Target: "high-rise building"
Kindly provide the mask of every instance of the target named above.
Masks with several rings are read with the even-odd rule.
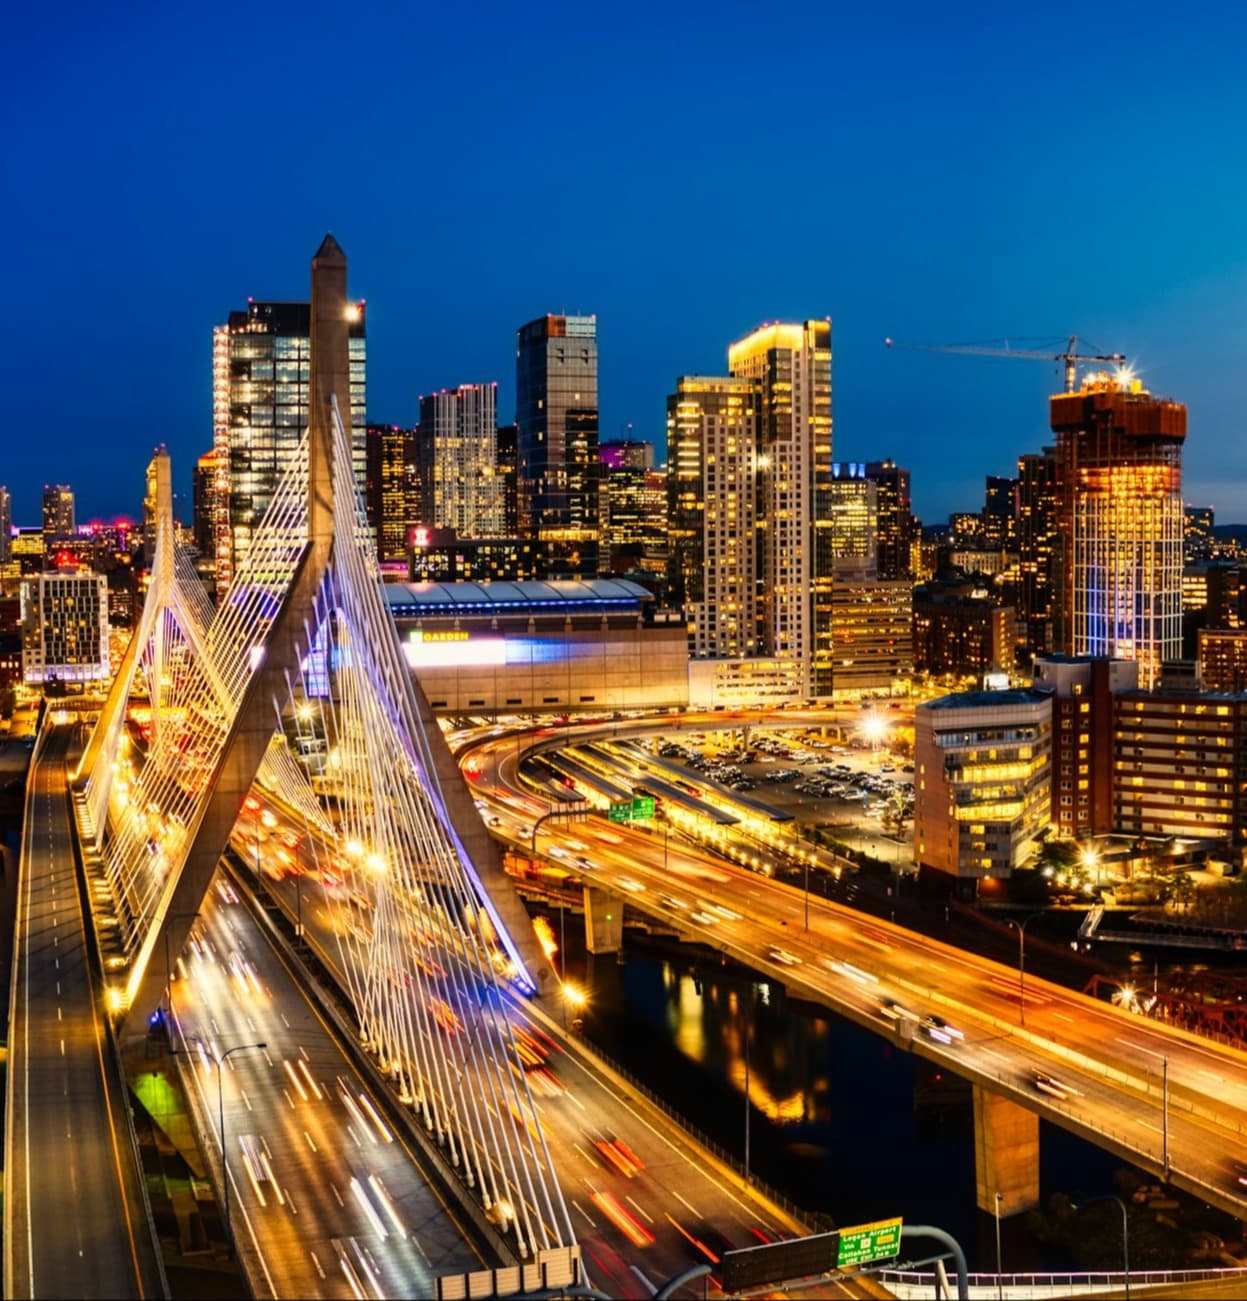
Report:
[[[759,385],[747,378],[686,376],[678,379],[676,392],[667,399],[668,489],[668,598],[673,607],[684,612],[688,625],[691,654],[697,658],[745,657],[758,654],[760,615],[756,489],[760,403]]]
[[[517,333],[516,410],[520,529],[536,541],[542,578],[593,577],[598,573],[600,530],[598,482],[599,461],[598,360],[595,316],[547,315],[523,325]]]
[[[503,533],[508,537],[517,537],[520,531],[520,514],[518,496],[518,460],[517,425],[499,425],[496,434],[496,470],[502,489]]]
[[[1211,558],[1215,549],[1215,537],[1214,532],[1215,512],[1212,506],[1202,508],[1186,506],[1184,510],[1184,563],[1191,564]]]
[[[420,518],[417,502],[412,501],[410,486],[416,454],[415,447],[416,431],[392,425],[369,424],[366,428],[366,478],[365,501],[368,518],[377,542],[378,556],[383,561],[396,561],[406,558],[408,528]]]
[[[214,555],[215,539],[219,531],[224,525],[222,506],[217,495],[221,477],[220,468],[222,457],[214,447],[198,458],[192,474],[192,527],[194,544],[201,556],[210,557]]]
[[[863,475],[864,465],[834,462],[832,466],[832,481],[829,488],[833,575],[836,582],[849,578],[873,580],[877,578],[877,485]]]
[[[213,358],[214,400],[214,449],[218,455],[217,495],[222,521],[215,540],[217,589],[223,594],[250,548],[253,533],[263,517],[278,484],[294,460],[305,435],[309,417],[310,305],[306,302],[249,301],[245,309],[229,313],[228,322],[214,329]],[[356,481],[362,494],[365,486],[366,370],[366,338],[364,303],[352,304],[349,331],[350,405],[339,399],[341,416],[350,436]],[[341,258],[341,248],[328,235],[316,258]]]
[[[1060,544],[1057,510],[1057,463],[1055,449],[1048,448],[1041,454],[1025,454],[1018,459],[1017,517],[1018,575],[1016,590],[1019,640],[1033,656],[1052,650],[1052,604],[1055,585],[1055,567]]]
[[[0,565],[10,562],[11,552],[12,515],[11,496],[6,486],[0,486]]]
[[[986,587],[968,580],[931,581],[913,589],[913,666],[916,671],[943,674],[982,675],[990,671],[1011,671],[1015,658],[1015,610],[992,598]]]
[[[877,562],[879,579],[887,581],[912,577],[911,550],[913,544],[921,540],[912,513],[910,471],[897,466],[891,458],[865,464],[866,477],[876,484],[877,516]]]
[[[75,530],[75,504],[73,489],[66,485],[45,485],[42,494],[42,528],[46,550],[50,550],[52,541],[72,536]]]
[[[1136,382],[1105,375],[1087,376],[1080,391],[1051,397],[1051,425],[1058,438],[1058,521],[1064,542],[1057,607],[1060,648],[1070,655],[1105,655],[1137,661],[1141,687],[1150,688],[1159,675],[1162,662],[1181,656],[1183,512],[1181,493],[1181,452],[1186,433],[1186,407],[1153,397]]]
[[[1017,480],[1002,476],[986,476],[985,501],[982,515],[983,543],[986,548],[1013,552],[1016,548]]]
[[[760,653],[800,665],[805,696],[829,696],[832,691],[832,550],[829,488],[832,481],[832,377],[831,324],[829,320],[767,324],[729,347],[729,372],[736,378],[754,381],[759,387],[760,419],[756,462],[759,559]]]
[[[599,458],[604,467],[610,470],[629,468],[640,470],[648,470],[654,468],[654,447],[652,442],[629,440],[602,442],[599,447]]]
[[[497,384],[466,384],[419,398],[418,458],[423,494],[421,522],[432,527],[453,527],[459,536],[467,538],[500,537],[503,533],[503,485],[497,473]]]

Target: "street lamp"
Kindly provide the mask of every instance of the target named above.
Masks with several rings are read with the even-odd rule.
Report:
[[[1168,1131],[1169,1090],[1168,1085],[1168,1055],[1137,1045],[1133,1045],[1141,1052],[1160,1059],[1162,1066],[1162,1160],[1163,1178],[1167,1181],[1169,1176],[1170,1166]]]
[[[1128,1234],[1128,1214],[1126,1205],[1120,1197],[1112,1194],[1095,1196],[1070,1203],[1071,1209],[1076,1211],[1098,1203],[1115,1202],[1120,1210],[1122,1219],[1122,1238],[1124,1289],[1125,1301],[1129,1301],[1130,1293],[1130,1276]]]
[[[1025,996],[1024,973],[1024,941],[1026,927],[1043,913],[1033,913],[1020,923],[1012,919],[1007,920],[1007,926],[1018,931],[1019,939],[1019,984],[1020,1026],[1025,1027]]]
[[[998,1300],[1002,1297],[1002,1264],[1001,1241],[1001,1223],[1000,1219],[1002,1198],[1002,1194],[997,1191],[994,1195],[995,1226],[996,1264],[997,1290]]]
[[[232,1251],[232,1239],[230,1215],[228,1161],[224,1122],[223,1099],[223,1072],[225,1061],[234,1053],[249,1050],[264,1050],[267,1046],[266,1041],[237,1045],[226,1050],[218,1056],[210,1051],[209,1054],[216,1065],[217,1073],[218,1108],[219,1133],[221,1150],[224,1223],[227,1246]]]

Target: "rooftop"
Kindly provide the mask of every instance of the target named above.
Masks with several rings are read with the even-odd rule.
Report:
[[[570,612],[603,608],[636,609],[653,599],[650,593],[637,583],[621,579],[408,583],[385,584],[385,596],[392,612],[410,615],[415,612],[446,615],[462,612],[468,614],[564,609]]]
[[[1037,704],[1051,699],[1050,693],[1027,688],[1013,688],[996,691],[977,690],[954,693],[925,703],[919,708],[940,709],[959,709],[992,708]]]

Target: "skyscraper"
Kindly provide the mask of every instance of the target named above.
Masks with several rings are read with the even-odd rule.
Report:
[[[1162,662],[1181,656],[1183,510],[1181,491],[1181,452],[1186,433],[1186,407],[1153,397],[1138,384],[1107,375],[1087,376],[1080,391],[1051,397],[1051,425],[1058,438],[1058,516],[1064,543],[1058,606],[1061,649],[1072,655],[1108,655],[1138,662],[1140,686],[1150,688],[1159,676]]]
[[[598,487],[599,465],[598,359],[595,316],[546,315],[521,327],[517,334],[516,409],[520,529],[536,542],[541,577],[593,577],[598,573],[600,528]]]
[[[1019,560],[1016,597],[1019,641],[1034,655],[1049,653],[1053,648],[1053,601],[1057,555],[1060,549],[1057,509],[1057,464],[1055,448],[1047,448],[1040,454],[1025,454],[1018,459],[1017,520],[1017,539]]]
[[[832,465],[833,479],[830,487],[832,552],[833,573],[835,578],[877,579],[877,534],[877,485],[863,476],[864,466],[857,463],[837,463]]]
[[[911,578],[911,546],[916,539],[911,499],[910,472],[889,459],[866,463],[865,474],[876,486],[878,529],[878,575],[881,580]]]
[[[7,564],[11,556],[11,539],[12,519],[11,496],[6,486],[0,486],[0,564]]]
[[[219,457],[217,491],[223,512],[216,540],[217,590],[223,594],[250,547],[252,535],[270,503],[276,486],[295,458],[308,424],[310,349],[310,305],[305,302],[250,302],[246,309],[229,313],[228,323],[214,329],[214,448]],[[350,337],[350,409],[340,413],[351,434],[355,475],[361,494],[365,486],[366,356],[364,303],[351,304]],[[337,243],[328,235],[320,253],[342,255]]]
[[[198,457],[192,476],[192,507],[194,544],[202,556],[210,557],[214,556],[215,540],[218,532],[224,525],[223,513],[217,495],[218,485],[222,476],[219,471],[221,456],[215,448]]]
[[[801,665],[805,696],[831,695],[832,646],[831,627],[832,558],[829,492],[832,458],[831,320],[808,320],[803,323],[777,323],[761,327],[729,347],[729,372],[735,377],[754,381],[759,386],[760,418],[757,454],[759,550],[760,653]]]
[[[56,539],[69,537],[75,532],[75,509],[74,494],[72,488],[66,485],[45,485],[42,494],[42,528],[46,550],[50,550],[50,543]]]
[[[466,384],[421,397],[418,436],[420,478],[423,490],[422,523],[436,528],[454,527],[460,538],[500,537],[503,533],[504,493],[497,466],[497,384]]]
[[[756,656],[759,649],[760,606],[757,564],[757,468],[760,392],[757,382],[748,379],[686,376],[678,379],[676,390],[667,400],[668,481],[668,593],[671,604],[684,612],[689,628],[690,652],[696,659]]]
[[[408,529],[420,520],[418,493],[413,496],[411,487],[420,480],[414,470],[416,454],[416,431],[395,426],[369,424],[366,429],[366,480],[365,501],[369,521],[376,539],[378,554],[382,561],[398,561],[406,556]]]

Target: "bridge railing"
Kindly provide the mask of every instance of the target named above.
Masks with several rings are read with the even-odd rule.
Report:
[[[1103,1292],[1124,1292],[1127,1277],[1122,1270],[1078,1273],[1030,1273],[1014,1274],[972,1273],[967,1276],[970,1298],[999,1298],[1003,1301],[1049,1301],[1053,1298],[1082,1296]],[[1180,1270],[1131,1270],[1128,1277],[1131,1289],[1169,1285],[1206,1286],[1237,1278],[1247,1279],[1247,1268],[1211,1268]],[[873,1274],[877,1281],[901,1301],[925,1301],[936,1294],[937,1276],[931,1271],[885,1269]]]

